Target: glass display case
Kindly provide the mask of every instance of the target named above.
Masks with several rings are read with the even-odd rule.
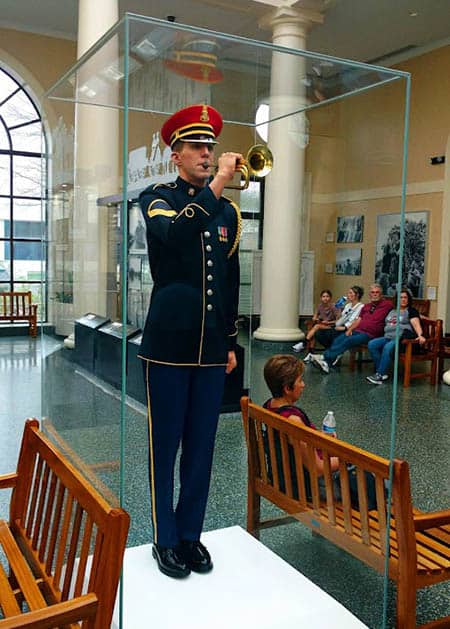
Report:
[[[162,124],[174,111],[194,103],[208,103],[220,111],[225,122],[216,156],[225,150],[246,154],[249,146],[267,143],[273,154],[273,170],[264,178],[253,176],[246,190],[227,190],[225,194],[240,205],[242,213],[239,355],[240,371],[225,396],[217,438],[216,468],[205,525],[206,530],[245,524],[246,492],[245,442],[238,411],[240,394],[247,392],[259,404],[270,396],[263,379],[263,364],[272,353],[292,353],[292,345],[302,337],[320,299],[321,289],[331,289],[334,301],[355,284],[364,287],[367,302],[370,286],[376,279],[391,297],[401,280],[405,224],[405,189],[410,79],[407,73],[139,16],[127,14],[46,93],[48,143],[45,215],[47,219],[46,261],[47,324],[44,334],[56,334],[61,344],[43,359],[43,426],[83,472],[111,501],[122,504],[131,514],[130,547],[149,543],[151,536],[146,402],[138,352],[152,287],[139,194],[150,183],[166,184],[177,177],[170,151],[159,136]],[[307,364],[305,374],[306,388],[301,403],[318,424],[328,409],[335,410],[340,438],[391,459],[402,449],[403,431],[397,432],[398,395],[397,356],[389,386],[372,388],[365,377],[373,372],[364,366],[350,373],[347,353],[340,368],[327,375]],[[285,538],[278,527],[264,534],[261,540],[370,626],[391,626],[393,615],[387,579],[323,540],[319,542],[298,526]],[[427,217],[412,217],[423,227]],[[415,297],[423,297],[422,288],[417,284]]]

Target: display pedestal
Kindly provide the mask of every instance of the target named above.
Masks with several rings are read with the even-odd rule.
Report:
[[[193,573],[186,579],[178,580],[167,577],[159,571],[151,552],[151,545],[147,545],[126,549],[123,572],[123,629],[174,629],[178,627],[185,629],[248,629],[255,626],[261,629],[298,629],[302,628],[321,629],[328,627],[335,629],[362,629],[367,627],[339,603],[249,534],[239,527],[235,526],[202,534],[202,540],[210,551],[215,566],[211,573],[204,575]],[[117,602],[111,628],[119,629],[119,611]]]
[[[140,331],[139,329],[129,325],[124,325],[119,322],[115,322],[104,325],[97,330],[96,347],[95,375],[117,388],[121,389],[122,340],[123,338],[130,339]]]
[[[110,319],[93,313],[87,313],[75,321],[74,327],[75,337],[74,360],[82,367],[90,372],[94,372],[96,348],[95,340],[96,338],[96,330],[110,321]]]
[[[145,405],[147,404],[146,400],[145,381],[144,382],[143,360],[138,358],[143,334],[141,333],[129,339],[127,346],[127,385],[126,389],[127,395]]]
[[[230,374],[226,375],[225,380],[224,392],[221,405],[221,413],[240,412],[240,400],[243,395],[247,395],[248,390],[243,388],[244,378],[244,369],[245,355],[244,348],[239,345],[237,345],[235,350],[237,362],[237,366]]]

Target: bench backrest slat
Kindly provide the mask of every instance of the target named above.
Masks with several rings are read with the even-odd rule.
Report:
[[[50,528],[49,530],[50,536],[45,563],[45,571],[48,575],[52,573],[56,548],[63,511],[63,507],[65,495],[65,487],[57,480],[58,487],[57,492],[57,497]],[[42,552],[45,550],[42,547]],[[42,560],[44,563],[44,558]]]
[[[74,596],[80,596],[82,593],[85,580],[86,571],[88,556],[90,548],[90,543],[92,536],[93,522],[89,515],[87,515],[83,536],[80,555],[80,559],[78,568],[77,579],[75,583]]]
[[[281,433],[280,438],[282,458],[282,463],[283,475],[286,480],[286,492],[289,498],[293,498],[293,484],[291,475],[288,471],[289,465],[289,447],[287,436]]]

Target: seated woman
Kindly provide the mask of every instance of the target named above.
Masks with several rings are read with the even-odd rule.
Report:
[[[275,355],[266,362],[264,369],[264,378],[273,397],[268,399],[263,407],[291,420],[297,421],[314,430],[318,430],[302,409],[295,404],[302,395],[305,385],[303,379],[304,365],[301,360],[291,355]],[[314,455],[314,463],[318,478],[319,494],[322,499],[326,498],[325,482],[323,478],[324,470],[324,464],[321,450],[316,449]],[[330,456],[330,469],[333,473],[333,492],[336,500],[341,500],[339,461],[338,457]],[[356,474],[353,466],[347,465],[347,469],[352,506],[357,509],[359,504]],[[376,508],[376,493],[374,477],[365,471],[366,482],[367,502],[369,510]],[[279,435],[275,434],[274,438],[277,461],[277,468],[281,491],[284,491],[284,475],[283,471],[281,447]],[[291,472],[293,496],[297,499],[299,494],[296,482],[295,463],[294,451],[289,444],[289,461]],[[307,501],[311,499],[311,489],[310,472],[304,464],[305,489]],[[301,443],[302,459],[308,462],[308,452],[306,444]],[[265,449],[267,453],[269,446],[267,435],[263,435]],[[272,472],[269,468],[268,475],[273,478]]]
[[[393,308],[387,315],[385,321],[384,336],[370,340],[368,344],[368,349],[375,365],[375,374],[366,377],[370,383],[379,385],[389,378],[387,374],[395,347],[395,339],[397,320],[397,309]],[[400,334],[400,339],[417,337],[420,345],[422,345],[426,342],[421,325],[419,312],[412,305],[412,295],[409,289],[403,288],[400,293],[400,318],[399,322]]]
[[[363,306],[361,300],[365,290],[359,286],[355,285],[347,290],[347,302],[340,316],[336,321],[335,326],[317,330],[315,337],[318,342],[324,347],[326,348],[330,347],[334,339],[346,331],[358,316]]]
[[[264,408],[303,424],[313,429],[317,429],[302,409],[295,405],[304,390],[305,384],[302,378],[304,370],[304,365],[302,361],[294,356],[278,354],[271,357],[264,366],[264,379],[273,396],[264,403]],[[322,477],[324,469],[321,450],[315,450],[315,464],[318,475]],[[330,464],[332,471],[338,470],[339,462],[338,457],[330,457]],[[302,454],[308,461],[307,446],[303,444]]]
[[[312,319],[312,323],[314,324],[308,332],[306,336],[306,340],[307,342],[313,339],[317,331],[322,329],[326,330],[335,326],[336,319],[340,316],[340,310],[331,303],[332,295],[331,291],[328,289],[324,289],[320,294],[320,302],[317,308],[317,310]],[[303,350],[305,346],[302,341],[292,346],[293,350],[299,352]]]

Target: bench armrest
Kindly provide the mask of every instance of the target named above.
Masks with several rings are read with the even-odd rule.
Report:
[[[17,473],[10,473],[12,474],[8,474],[0,476],[0,489],[11,488],[15,487],[18,476]]]
[[[58,603],[42,609],[29,612],[0,620],[0,625],[2,629],[17,629],[21,628],[30,629],[40,629],[57,627],[89,618],[95,616],[98,604],[97,596],[93,593],[90,593],[71,600]]]
[[[445,510],[422,514],[414,516],[414,525],[416,531],[421,531],[432,528],[439,527],[450,524],[450,509]]]

